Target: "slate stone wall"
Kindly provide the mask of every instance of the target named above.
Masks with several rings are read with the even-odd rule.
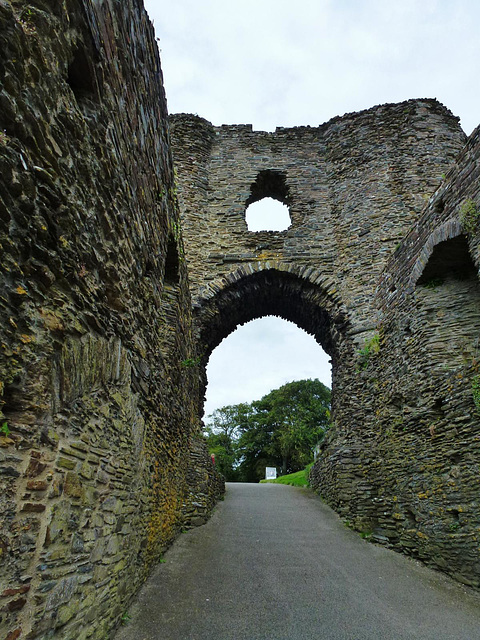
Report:
[[[139,0],[93,2],[88,0],[12,2],[0,0],[0,240],[0,401],[2,433],[0,437],[1,518],[0,525],[0,637],[5,638],[60,638],[65,639],[104,638],[121,619],[130,598],[183,525],[198,492],[186,475],[191,462],[191,439],[199,433],[197,410],[200,379],[198,369],[181,364],[196,355],[191,329],[190,300],[179,225],[160,64],[152,27]],[[203,499],[208,489],[219,490],[211,462],[197,457],[198,472],[211,481],[197,489]]]
[[[478,392],[480,307],[478,224],[480,216],[480,139],[478,130],[473,133],[421,216],[387,263],[377,290],[379,350],[368,358],[358,373],[363,385],[361,400],[370,409],[361,428],[355,433],[337,423],[325,442],[323,456],[312,472],[313,483],[326,500],[360,529],[372,535],[373,539],[415,556],[469,585],[480,587],[478,476],[480,456],[478,431],[480,399]],[[363,477],[367,498],[361,506],[349,500],[348,486],[356,477]],[[471,215],[470,223],[464,221],[467,210]]]
[[[193,304],[196,317],[198,348],[206,362],[213,348],[240,323],[270,313],[290,319],[315,336],[332,358],[335,391],[344,386],[344,378],[338,375],[342,366],[350,367],[350,360],[379,322],[373,297],[382,269],[459,152],[466,139],[455,117],[435,100],[414,100],[395,105],[384,105],[359,113],[336,118],[317,128],[278,129],[273,133],[252,131],[251,125],[214,127],[202,118],[183,114],[171,116],[173,150],[179,185],[178,191]],[[268,195],[288,204],[293,225],[284,232],[248,232],[244,216],[247,205]]]
[[[179,178],[179,194],[199,350],[206,360],[212,349],[239,324],[270,313],[290,320],[311,333],[332,357],[334,404],[333,425],[310,479],[322,496],[358,529],[451,573],[465,583],[479,586],[478,537],[479,531],[477,482],[479,458],[475,393],[480,407],[478,368],[479,303],[477,221],[467,234],[460,221],[462,207],[478,205],[478,132],[466,142],[456,118],[434,100],[414,100],[396,105],[385,105],[330,121],[319,128],[277,129],[275,133],[255,132],[248,125],[215,127],[200,118],[183,114],[171,117],[174,158]],[[245,220],[246,205],[269,195],[288,205],[293,225],[284,232],[248,232]]]
[[[278,129],[275,133],[255,132],[248,125],[216,127],[198,117],[181,115],[172,118],[177,184],[174,175],[161,70],[153,31],[140,0],[0,1],[0,411],[0,570],[0,631],[9,640],[105,638],[120,621],[130,599],[180,529],[204,521],[223,489],[199,434],[206,363],[213,348],[240,323],[271,313],[292,320],[315,336],[333,358],[334,424],[311,478],[326,500],[360,529],[451,572],[456,578],[478,586],[478,408],[480,404],[478,350],[478,221],[461,222],[465,212],[478,210],[479,137],[475,132],[467,143],[455,117],[435,100],[415,100],[339,117],[317,128]],[[248,233],[244,217],[246,205],[268,195],[289,205],[293,225],[284,232]]]
[[[380,352],[371,360],[366,378],[367,389],[375,399],[376,432],[371,442],[376,458],[372,473],[378,477],[375,499],[378,509],[372,528],[375,536],[444,570],[466,584],[480,587],[480,559],[479,550],[480,512],[478,506],[479,432],[479,397],[478,392],[480,305],[478,224],[480,208],[480,138],[478,128],[471,136],[440,187],[431,198],[424,212],[388,263],[379,286],[377,300],[382,317],[382,338]],[[471,214],[470,224],[464,218],[469,209]]]
[[[372,292],[389,257],[417,218],[465,142],[465,137],[455,117],[435,100],[412,100],[401,104],[380,106],[363,112],[336,118],[319,127],[278,128],[274,133],[252,131],[250,125],[214,127],[201,118],[187,115],[171,115],[173,150],[178,177],[187,259],[194,305],[205,298],[231,274],[250,265],[292,265],[316,269],[330,279],[349,318],[363,330],[372,325]],[[271,195],[289,205],[292,226],[284,232],[248,232],[245,220],[246,205]],[[265,173],[278,178],[266,180]]]

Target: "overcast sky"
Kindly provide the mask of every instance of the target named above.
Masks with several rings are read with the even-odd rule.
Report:
[[[337,115],[369,108],[377,104],[402,101],[410,98],[435,97],[461,118],[462,127],[469,134],[480,122],[480,1],[472,0],[300,0],[286,2],[282,0],[145,0],[145,5],[155,27],[160,49],[169,111],[196,113],[217,125],[251,123],[256,130],[274,130],[276,126],[318,125]],[[286,381],[315,376],[328,383],[329,371],[327,360],[312,339],[289,323],[267,318],[248,325],[230,335],[212,355],[208,370],[209,384],[206,413],[219,406],[258,398]]]

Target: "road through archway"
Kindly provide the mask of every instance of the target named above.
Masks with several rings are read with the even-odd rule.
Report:
[[[344,526],[341,520],[310,491],[274,484],[240,484],[229,484],[225,501],[205,526],[183,534],[146,584],[139,598],[129,611],[130,621],[116,636],[116,640],[296,640],[314,638],[337,640],[461,640],[477,637],[480,626],[480,598],[445,577],[387,549],[370,544]]]

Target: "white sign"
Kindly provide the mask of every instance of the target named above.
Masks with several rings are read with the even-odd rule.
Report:
[[[266,479],[276,479],[277,477],[277,471],[275,467],[266,467]]]

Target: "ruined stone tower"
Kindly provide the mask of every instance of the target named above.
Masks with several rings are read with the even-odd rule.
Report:
[[[374,538],[419,557],[466,583],[479,586],[478,495],[480,376],[478,360],[479,296],[478,273],[479,131],[466,140],[455,117],[435,100],[413,100],[336,118],[318,128],[279,129],[274,133],[253,132],[249,126],[216,127],[195,116],[177,115],[168,122],[157,46],[141,0],[13,0],[0,0],[0,242],[1,246],[0,345],[0,474],[2,479],[0,537],[2,638],[107,639],[151,568],[184,525],[203,522],[222,490],[200,436],[206,363],[213,348],[240,323],[271,313],[289,319],[315,336],[332,358],[334,379],[334,423],[312,476],[313,484],[329,504]],[[248,232],[245,222],[245,206],[268,195],[289,205],[293,225],[285,232]]]

